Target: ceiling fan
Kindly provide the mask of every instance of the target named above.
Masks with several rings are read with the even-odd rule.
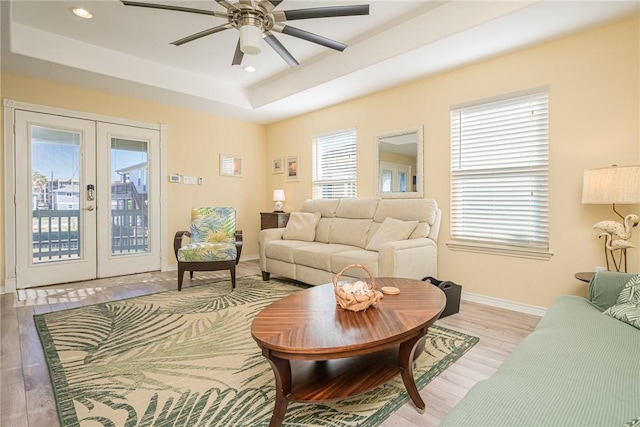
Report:
[[[214,0],[220,5],[225,8],[225,12],[212,11],[176,6],[121,0],[124,5],[208,15],[227,19],[227,23],[199,32],[170,43],[177,46],[232,28],[239,29],[240,35],[233,58],[232,65],[240,65],[245,54],[255,55],[260,53],[260,42],[262,38],[280,55],[289,66],[293,67],[300,64],[272,33],[275,32],[282,33],[340,51],[348,47],[344,44],[304,30],[287,25],[287,21],[318,18],[363,15],[369,15],[369,5],[350,5],[319,7],[293,10],[279,11],[273,11],[284,0],[240,0],[236,3],[231,3],[225,0]]]

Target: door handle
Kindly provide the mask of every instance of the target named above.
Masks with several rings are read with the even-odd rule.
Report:
[[[85,209],[85,210],[92,211],[94,210],[94,206],[91,205],[86,208]]]

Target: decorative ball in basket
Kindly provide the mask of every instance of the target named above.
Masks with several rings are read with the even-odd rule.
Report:
[[[361,311],[365,310],[371,306],[375,306],[378,301],[382,298],[382,293],[376,290],[375,281],[370,271],[366,266],[358,264],[350,264],[333,277],[333,281],[336,300],[338,305],[344,309],[352,311]],[[338,283],[340,276],[351,268],[359,268],[364,269],[369,276],[368,281],[358,280],[352,282]]]

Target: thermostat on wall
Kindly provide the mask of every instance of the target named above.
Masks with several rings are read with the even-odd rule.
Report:
[[[175,183],[179,183],[180,181],[180,175],[174,174],[173,175],[169,175],[169,181]]]

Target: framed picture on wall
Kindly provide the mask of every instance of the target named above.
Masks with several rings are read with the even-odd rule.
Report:
[[[286,162],[286,171],[287,175],[286,180],[289,181],[299,181],[299,156],[288,156]]]
[[[283,173],[284,171],[283,163],[283,159],[281,156],[280,158],[276,158],[272,160],[272,173]]]
[[[236,156],[230,155],[220,154],[220,170],[219,174],[222,176],[227,176],[242,177],[242,158]]]

